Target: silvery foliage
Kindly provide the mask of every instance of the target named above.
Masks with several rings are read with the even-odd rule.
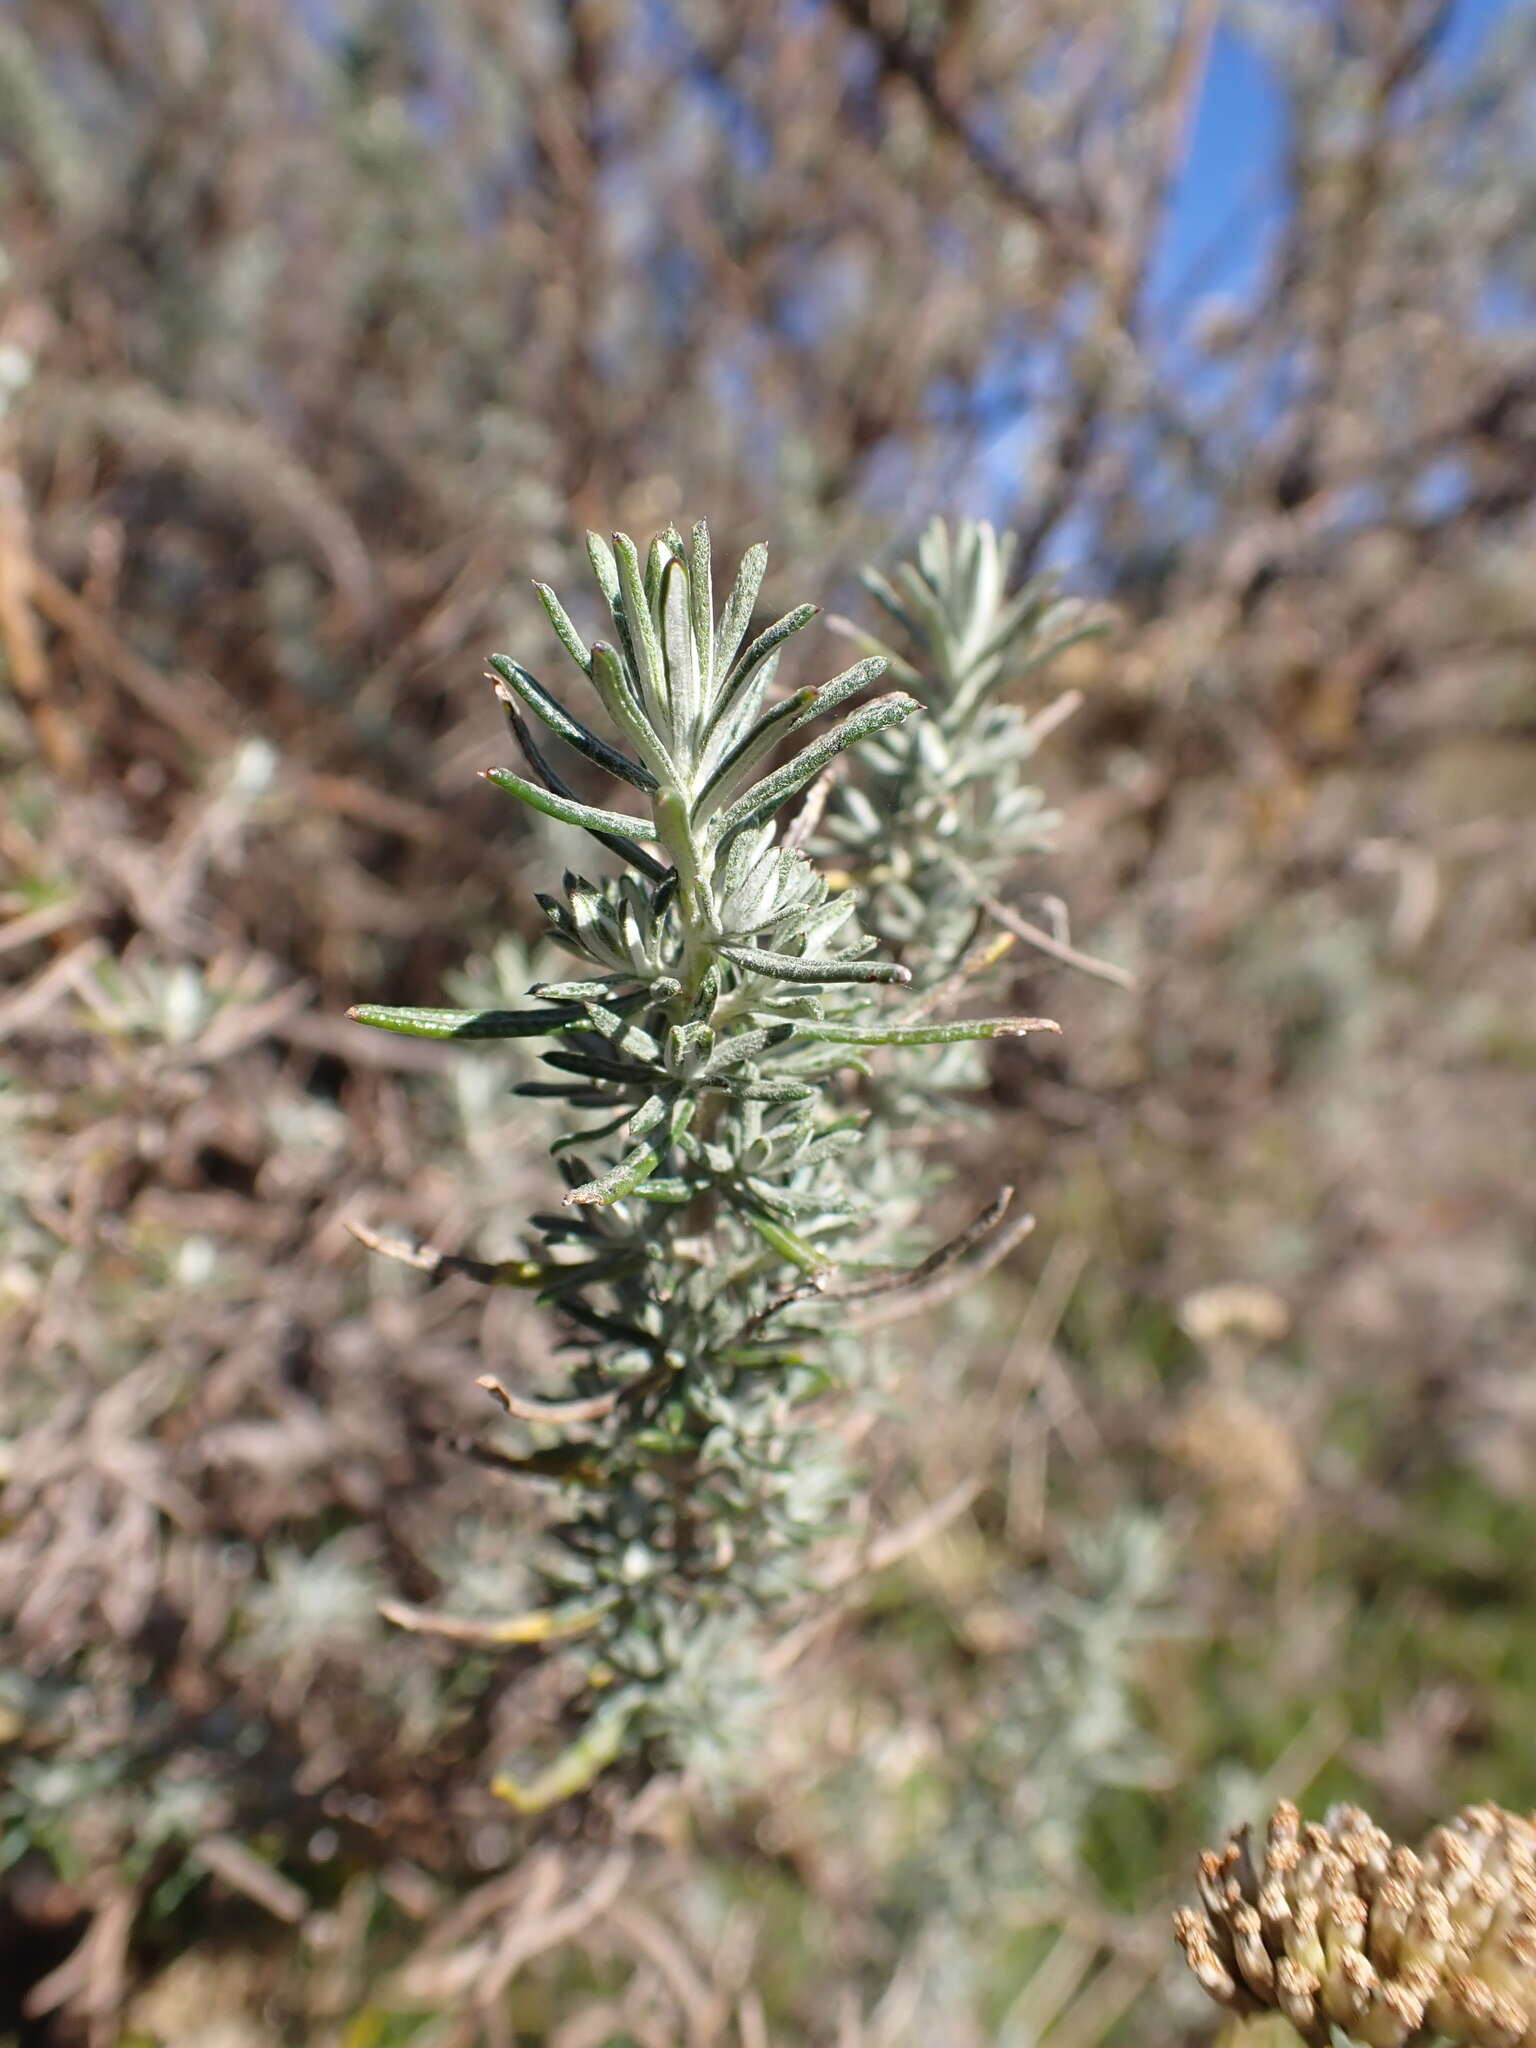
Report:
[[[886,578],[867,571],[867,588],[904,631],[905,660],[865,633],[855,635],[865,651],[886,653],[898,678],[931,712],[864,748],[830,798],[818,847],[867,890],[861,921],[902,958],[929,1002],[959,980],[974,989],[999,960],[981,893],[999,899],[1022,867],[1050,845],[1055,819],[1028,778],[1039,741],[1069,701],[1039,687],[1050,659],[1102,625],[1040,580],[1009,589],[1015,537],[969,521],[952,530],[933,521],[911,561]],[[1029,1618],[1030,1650],[997,1669],[991,1708],[970,1738],[945,1745],[950,1800],[892,1882],[898,1894],[909,1881],[915,1926],[931,1923],[936,1896],[961,1920],[988,1917],[1002,1893],[1047,1904],[1083,1890],[1083,1841],[1098,1801],[1116,1789],[1158,1784],[1164,1760],[1142,1728],[1135,1683],[1148,1644],[1175,1632],[1173,1556],[1154,1520],[1117,1513],[1105,1527],[1065,1529],[1062,1580],[1042,1572],[1019,1580],[1009,1597]],[[867,1093],[883,1147],[863,1185],[883,1197],[886,1215],[921,1209],[935,1175],[915,1175],[891,1134],[954,1124],[983,1076],[976,1047],[958,1043],[930,1060],[884,1067]],[[869,1796],[856,1773],[851,1797]]]
[[[1152,1515],[1121,1509],[1102,1527],[1079,1527],[1069,1536],[1069,1585],[1041,1582],[1020,1592],[1020,1602],[1031,1616],[1036,1638],[1013,1699],[1013,1710],[990,1729],[976,1761],[980,1775],[1008,1792],[1014,1826],[1006,1850],[1016,1887],[1058,1896],[1078,1876],[1083,1832],[1093,1803],[1105,1789],[1157,1785],[1165,1759],[1142,1725],[1135,1704],[1135,1683],[1148,1646],[1177,1635],[1182,1627],[1172,1603],[1176,1560],[1166,1535]]]
[[[540,1254],[482,1270],[489,1280],[536,1287],[574,1332],[568,1396],[545,1404],[490,1384],[527,1436],[502,1462],[556,1496],[540,1609],[498,1625],[497,1642],[561,1641],[574,1664],[586,1717],[577,1741],[531,1783],[501,1782],[506,1797],[530,1809],[581,1789],[621,1751],[673,1744],[700,1715],[699,1645],[724,1670],[723,1626],[747,1631],[767,1608],[806,1588],[803,1551],[827,1529],[838,1487],[804,1410],[848,1361],[847,1301],[902,1282],[880,1259],[880,1204],[848,1162],[866,1146],[865,1119],[842,1083],[874,1045],[945,1045],[1025,1031],[1029,1019],[937,1022],[869,992],[907,987],[913,976],[854,923],[860,891],[831,888],[782,814],[843,753],[898,730],[923,707],[899,690],[848,708],[890,665],[876,653],[823,684],[770,694],[781,648],[817,611],[806,603],[751,635],[767,550],[751,548],[716,621],[707,528],[667,531],[642,555],[627,535],[588,541],[612,636],[587,645],[553,591],[536,586],[554,632],[599,703],[619,743],[600,736],[515,659],[492,656],[497,690],[530,773],[491,768],[488,779],[532,809],[585,831],[623,864],[605,880],[567,872],[560,895],[539,895],[551,939],[581,963],[573,979],[535,982],[527,1010],[408,1011],[368,1005],[352,1015],[380,1028],[457,1041],[546,1037],[548,1079],[521,1082],[519,1093],[559,1101],[569,1121],[552,1145],[568,1190],[561,1210],[536,1217]],[[544,750],[550,737],[639,796],[638,813],[579,801]],[[806,729],[834,711],[838,721],[811,739]]]
[[[1005,1587],[1010,1606],[1027,1622],[1028,1649],[995,1661],[983,1712],[968,1700],[964,1713],[938,1724],[943,1733],[932,1753],[919,1750],[915,1770],[922,1782],[922,1825],[888,1853],[882,1876],[889,1903],[907,1939],[932,1918],[937,1904],[962,1927],[994,1919],[1000,1897],[1050,1921],[1065,1903],[1091,1897],[1095,1886],[1084,1859],[1085,1837],[1106,1796],[1130,1788],[1152,1790],[1167,1782],[1167,1758],[1143,1726],[1137,1691],[1150,1648],[1188,1631],[1177,1605],[1176,1553],[1152,1515],[1121,1509],[1100,1526],[1071,1529],[1052,1565],[1021,1574]],[[834,1809],[852,1826],[880,1800],[881,1758],[872,1750],[853,1758],[832,1790]]]
[[[882,734],[860,757],[858,775],[841,782],[828,808],[824,843],[868,888],[862,924],[901,957],[921,983],[954,971],[984,921],[979,894],[996,892],[1027,858],[1050,847],[1057,819],[1023,769],[1037,751],[1042,729],[1039,714],[1003,699],[1078,640],[1102,630],[1080,601],[1058,597],[1049,579],[1032,579],[1009,591],[1018,536],[970,520],[952,529],[935,518],[918,543],[915,560],[900,564],[890,579],[869,567],[861,581],[905,637],[910,653],[899,655],[875,636],[844,626],[924,706],[927,716]]]
[[[814,849],[864,891],[861,924],[910,969],[914,988],[933,996],[955,978],[974,983],[1013,941],[989,944],[987,901],[1003,892],[1025,863],[1052,848],[1058,817],[1028,774],[1043,736],[1052,729],[1066,700],[1031,701],[1030,689],[1056,655],[1104,629],[1081,601],[1059,597],[1048,577],[1010,587],[1018,537],[984,522],[964,520],[953,528],[935,517],[909,560],[887,575],[868,567],[860,579],[903,638],[904,653],[845,619],[834,622],[870,656],[885,659],[892,674],[924,707],[927,715],[877,736],[833,789]],[[903,1060],[879,1076],[875,1099],[878,1122],[901,1130],[961,1119],[986,1074],[976,1046],[958,1043],[922,1064]],[[920,1210],[933,1176],[914,1182],[909,1165],[895,1161],[884,1175],[891,1196],[904,1184],[909,1208]]]

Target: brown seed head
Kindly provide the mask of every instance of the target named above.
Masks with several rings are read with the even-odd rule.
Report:
[[[1199,1862],[1198,1887],[1204,1910],[1180,1913],[1175,1927],[1193,1971],[1210,1996],[1238,2014],[1279,2013],[1314,2048],[1326,2048],[1335,2027],[1365,2048],[1423,2048],[1439,2037],[1465,2048],[1536,2048],[1536,1823],[1492,1806],[1469,1807],[1432,1833],[1418,1854],[1397,1844],[1358,1807],[1334,1807],[1321,1825],[1303,1825],[1295,1806],[1283,1801],[1264,1829],[1262,1854],[1245,1828]]]

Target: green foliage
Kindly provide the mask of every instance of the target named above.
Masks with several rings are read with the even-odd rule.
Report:
[[[879,1262],[890,1220],[852,1162],[888,1140],[852,1103],[842,1076],[866,1070],[862,1047],[946,1045],[1029,1030],[1034,1020],[932,1021],[859,991],[910,984],[909,968],[872,954],[878,941],[853,923],[861,892],[832,888],[779,815],[846,752],[899,730],[920,708],[916,696],[894,692],[843,710],[886,670],[884,654],[863,660],[825,684],[769,697],[783,644],[816,614],[803,604],[749,638],[766,550],[749,550],[716,625],[708,530],[700,523],[688,543],[669,529],[641,556],[627,535],[588,543],[613,634],[587,647],[552,591],[539,592],[556,633],[629,750],[604,741],[517,661],[493,656],[496,687],[533,778],[495,767],[486,778],[536,811],[589,834],[629,869],[599,882],[567,872],[561,896],[539,895],[551,939],[582,962],[580,978],[534,983],[527,1011],[414,1011],[364,1005],[351,1014],[386,1031],[456,1039],[551,1037],[542,1062],[557,1079],[520,1082],[518,1093],[563,1101],[569,1122],[553,1144],[567,1188],[563,1210],[535,1218],[544,1246],[529,1278],[573,1332],[568,1390],[553,1404],[496,1389],[531,1434],[504,1454],[507,1467],[557,1494],[542,1568],[546,1615],[507,1625],[505,1639],[562,1638],[590,1719],[570,1751],[530,1786],[505,1785],[513,1802],[532,1807],[579,1789],[621,1749],[652,1742],[689,1752],[720,1743],[729,1708],[703,1708],[741,1664],[731,1637],[806,1585],[800,1556],[835,1516],[840,1484],[803,1416],[846,1360],[847,1301],[896,1280]],[[639,816],[581,802],[546,759],[524,715],[646,799]],[[1001,671],[993,659],[970,679],[973,703]],[[1014,605],[1005,642],[1033,614]],[[836,724],[802,740],[814,720],[835,711]],[[967,757],[950,771],[951,791],[963,784]]]
[[[866,568],[863,583],[909,642],[908,656],[896,654],[877,638],[848,627],[924,705],[929,716],[884,737],[865,754],[863,776],[842,786],[828,812],[827,838],[869,887],[865,925],[926,974],[951,972],[985,914],[982,905],[1026,858],[1049,846],[1057,820],[1021,771],[1061,707],[1032,712],[1001,697],[1078,641],[1103,629],[1079,601],[1057,597],[1047,578],[1009,590],[1018,537],[968,519],[953,531],[935,519],[919,542],[915,561],[901,563],[892,579]]]

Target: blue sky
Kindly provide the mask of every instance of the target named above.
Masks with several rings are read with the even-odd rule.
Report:
[[[1265,56],[1227,22],[1216,31],[1186,161],[1172,199],[1163,247],[1153,268],[1151,290],[1154,301],[1188,288],[1240,292],[1256,276],[1264,235],[1275,224],[1283,134],[1279,100]],[[1479,54],[1490,31],[1525,0],[1457,0],[1437,52],[1436,66],[1463,69]]]

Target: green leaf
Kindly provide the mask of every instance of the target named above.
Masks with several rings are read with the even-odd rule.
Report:
[[[650,820],[585,805],[542,788],[508,770],[493,768],[482,772],[486,780],[514,795],[532,808],[561,822],[575,826],[597,835],[616,835],[642,841],[654,841],[658,836],[654,823]]]
[[[788,1103],[810,1100],[822,1092],[810,1083],[785,1079],[740,1079],[730,1074],[699,1079],[694,1085],[713,1089],[726,1094],[738,1101]]]
[[[541,1061],[557,1071],[594,1081],[605,1081],[648,1089],[663,1076],[647,1067],[603,1058],[587,1053],[552,1051],[540,1055]]]
[[[654,1172],[661,1161],[661,1152],[654,1146],[646,1142],[632,1151],[607,1173],[569,1191],[564,1199],[567,1206],[607,1206],[634,1192]]]
[[[591,655],[551,586],[535,580],[534,587],[557,635],[572,658],[585,673],[590,673]]]
[[[498,679],[496,685],[497,695],[511,711],[510,690],[547,728],[601,768],[649,794],[659,787],[656,776],[647,768],[617,751],[573,716],[522,666],[505,655],[491,654],[489,664]]]
[[[643,1137],[660,1124],[667,1115],[670,1106],[668,1101],[663,1095],[652,1093],[627,1118],[630,1137],[637,1139]]]
[[[886,655],[874,655],[861,661],[814,690],[813,701],[797,723],[797,730],[835,708],[884,674],[890,664]]]
[[[630,989],[630,978],[613,975],[599,979],[536,983],[531,986],[529,993],[542,999],[571,1003],[602,1002],[610,998],[620,989]]]
[[[697,990],[689,1014],[689,1022],[707,1021],[712,1014],[719,998],[722,977],[717,963],[711,961],[700,978]]]
[[[605,600],[611,611],[622,608],[620,586],[616,562],[611,548],[606,540],[597,532],[589,530],[586,537],[588,558]]]
[[[531,1099],[561,1099],[576,1107],[592,1109],[609,1109],[612,1103],[612,1096],[595,1086],[583,1087],[573,1083],[541,1082],[519,1083],[512,1091],[514,1095]],[[583,1138],[591,1134],[584,1133]]]
[[[701,1019],[693,1019],[670,1027],[667,1038],[666,1057],[669,1067],[685,1072],[690,1062],[707,1060],[713,1053],[716,1035],[712,1027]]]
[[[777,745],[809,718],[817,693],[813,688],[803,688],[775,705],[756,722],[748,733],[729,751],[699,793],[692,806],[692,819],[699,822],[721,806]]]
[[[1049,1019],[1016,1017],[953,1021],[942,1023],[907,1025],[897,1023],[862,1025],[848,1022],[796,1023],[795,1036],[833,1043],[908,1046],[933,1045],[1021,1036],[1036,1032],[1059,1032],[1060,1026]]]
[[[632,1190],[633,1199],[673,1205],[684,1205],[700,1193],[699,1185],[678,1177],[661,1178],[657,1177],[646,1180]]]
[[[922,708],[915,699],[900,693],[891,693],[856,711],[731,805],[718,819],[715,830],[721,841],[769,816],[819,775],[843,750],[878,731],[901,723]]]
[[[702,709],[702,683],[690,609],[687,565],[674,556],[664,569],[661,582],[661,611],[671,724],[679,754],[690,756]]]
[[[780,954],[758,949],[722,944],[718,949],[720,955],[742,970],[785,981],[826,985],[862,983],[908,984],[912,977],[906,968],[891,962],[861,960],[838,956],[822,959]]]
[[[819,1275],[830,1270],[830,1262],[817,1248],[791,1230],[777,1223],[745,1205],[739,1205],[745,1220],[758,1236],[781,1257],[809,1275]]]
[[[668,563],[675,558],[682,542],[675,528],[668,528],[663,534],[652,538],[648,549],[643,581],[645,599],[653,620],[659,619],[662,578]]]
[[[666,740],[653,727],[636,698],[616,650],[600,640],[593,645],[591,679],[606,710],[658,776],[666,782],[675,783],[678,778],[678,769]]]
[[[766,544],[757,543],[748,549],[742,560],[715,639],[712,668],[716,679],[723,679],[728,673],[748,627],[766,569],[768,554]]]
[[[616,1115],[599,1125],[565,1132],[552,1139],[549,1146],[550,1156],[558,1158],[560,1154],[578,1145],[592,1143],[608,1137],[627,1125],[630,1119],[630,1112],[627,1103]]]
[[[592,1004],[610,1003],[619,1011],[652,1007],[663,1003],[679,992],[680,984],[667,975],[645,980],[634,972],[591,979],[534,983],[527,992],[534,996],[554,1002]]]
[[[587,537],[588,557],[608,607],[628,672],[624,684],[624,694],[637,712],[644,714],[644,701],[639,689],[639,665],[632,629],[626,610],[618,567],[612,548],[599,534],[589,531]],[[595,643],[592,651],[595,662],[598,649]]]
[[[399,1034],[432,1039],[504,1039],[534,1037],[557,1031],[574,1022],[585,1022],[583,1011],[568,1005],[540,1012],[434,1010],[365,1004],[352,1007],[346,1014],[352,1021]]]
[[[832,710],[877,679],[890,665],[884,656],[874,656],[860,662],[821,686],[808,686],[796,691],[762,716],[747,734],[730,748],[696,800],[693,815],[699,819],[733,795],[747,775],[783,740]]]
[[[710,774],[735,747],[754,724],[766,700],[779,664],[776,653],[759,668],[744,690],[737,694],[728,711],[709,727],[703,761]]]
[[[739,1033],[724,1039],[695,1076],[700,1081],[709,1080],[760,1057],[762,1053],[785,1042],[797,1032],[797,1026],[788,1020]]]
[[[595,1714],[581,1735],[549,1765],[528,1780],[519,1780],[504,1772],[492,1780],[491,1792],[521,1814],[537,1814],[587,1789],[622,1752],[639,1702],[635,1696],[620,1696],[609,1701]]]
[[[642,568],[634,541],[626,534],[615,533],[613,543],[623,600],[623,608],[645,710],[654,729],[675,745],[676,735],[671,725],[663,653],[645,591]]]
[[[692,626],[701,672],[701,685],[705,702],[709,701],[714,673],[712,579],[710,538],[706,521],[698,521],[693,528],[689,585]]]
[[[742,1370],[764,1370],[810,1368],[819,1389],[827,1389],[838,1385],[834,1376],[822,1365],[811,1366],[804,1353],[786,1350],[782,1344],[763,1343],[756,1345],[744,1344],[725,1347],[717,1354],[721,1361]]]
[[[709,722],[709,729],[714,730],[727,715],[734,703],[764,663],[777,653],[784,642],[818,615],[822,607],[804,603],[782,617],[755,639],[734,665],[719,691]]]

